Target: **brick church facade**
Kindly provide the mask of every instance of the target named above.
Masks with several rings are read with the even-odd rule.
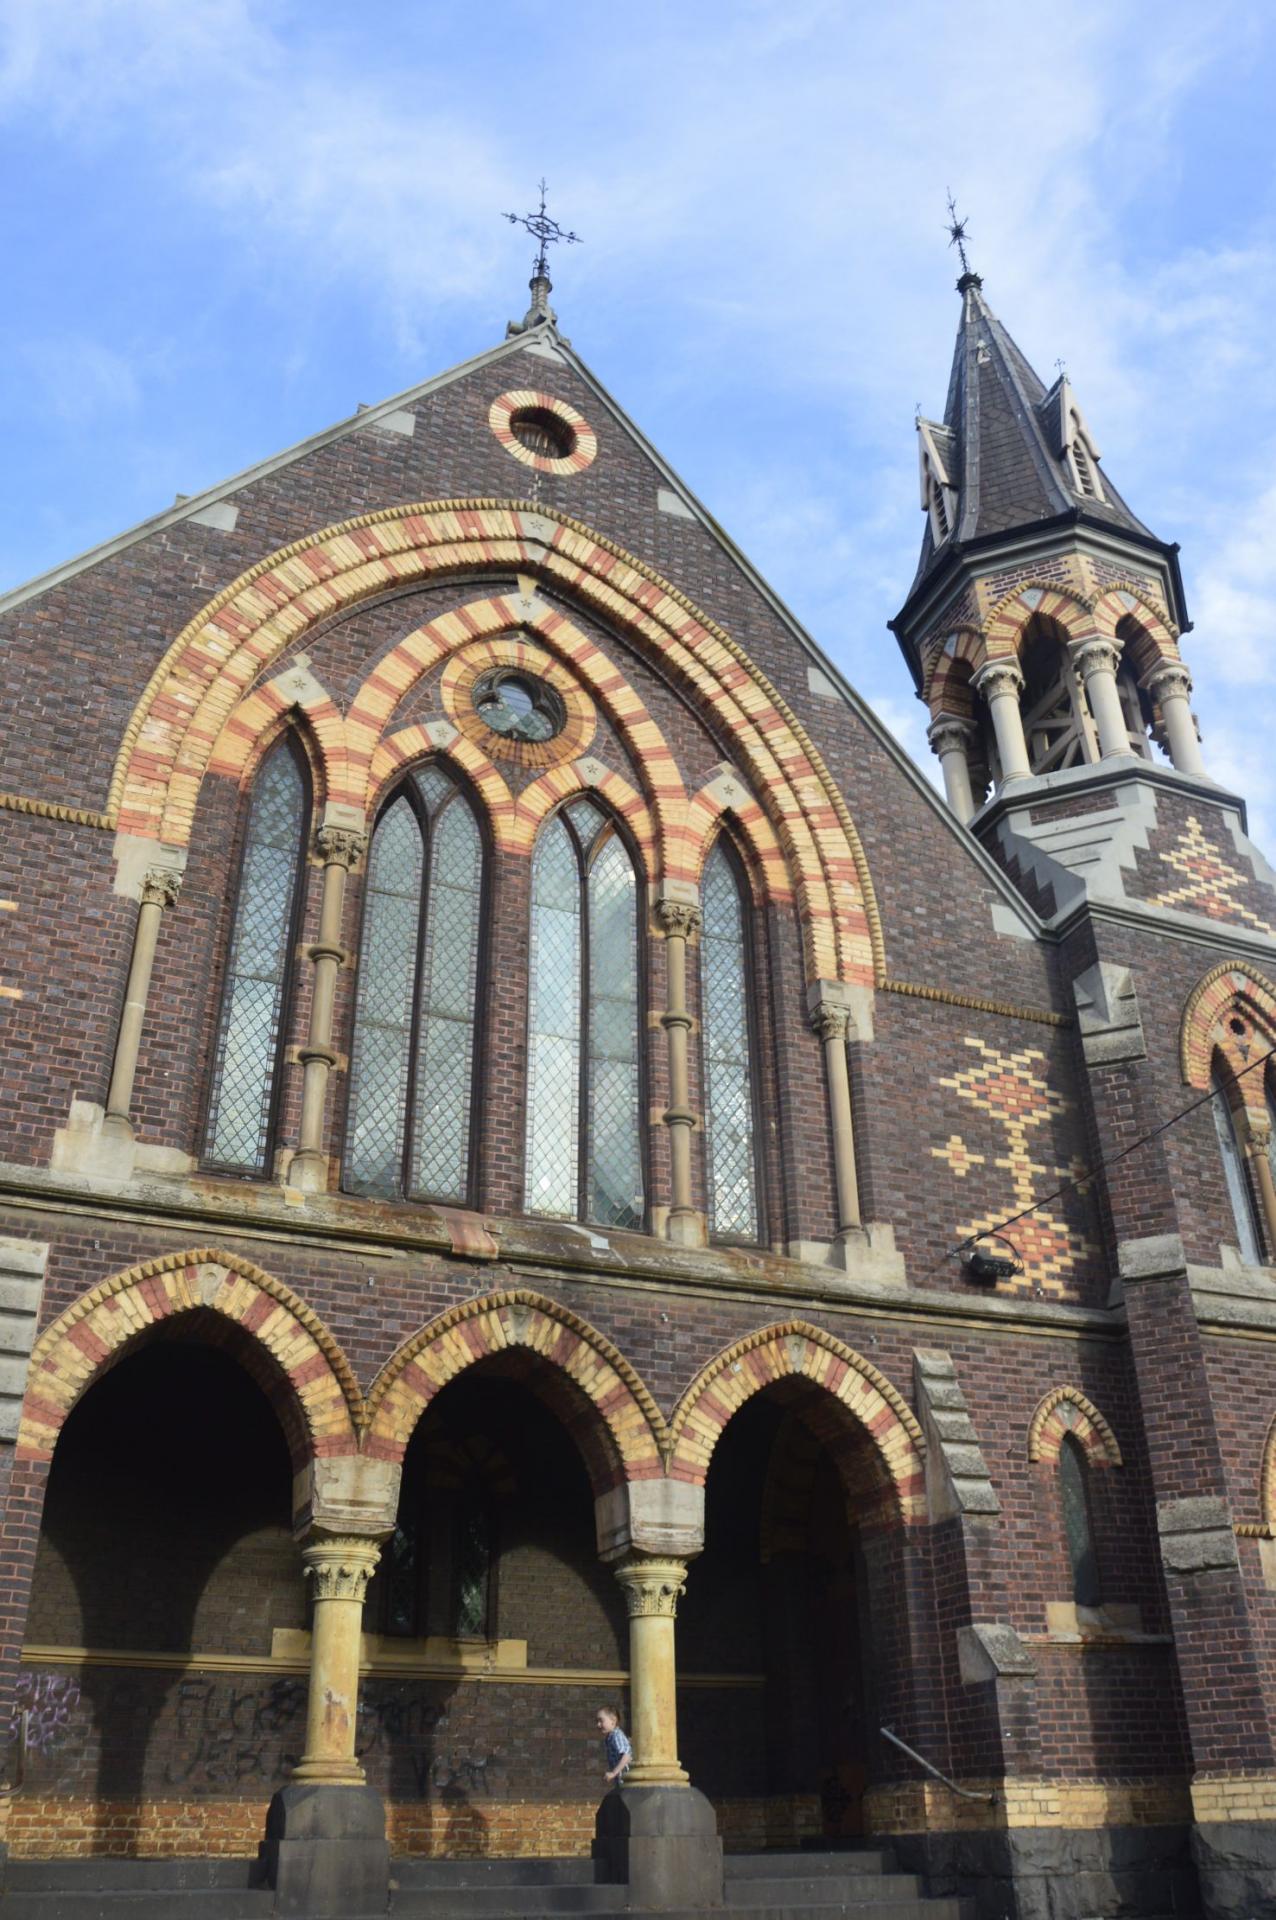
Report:
[[[535,284],[532,310],[501,344],[0,599],[7,696],[0,787],[0,1683],[9,1900],[35,1862],[262,1859],[282,1911],[373,1912],[402,1860],[590,1856],[648,1907],[720,1901],[722,1854],[883,1842],[936,1900],[982,1917],[1276,1913],[1276,882],[1196,736],[1178,559],[1118,495],[1067,378],[1045,390],[968,275],[944,416],[918,422],[923,553],[893,632],[930,716],[946,805],[583,364]],[[634,1738],[634,1769],[605,1812],[596,1709],[613,1702]]]

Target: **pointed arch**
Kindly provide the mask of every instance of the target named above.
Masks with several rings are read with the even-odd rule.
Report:
[[[391,786],[414,761],[435,758],[445,765],[450,762],[473,787],[485,810],[494,842],[503,848],[512,844],[516,803],[507,783],[492,761],[473,743],[446,723],[413,724],[381,740],[372,759],[368,787],[368,816],[373,818]]]
[[[973,625],[959,624],[942,633],[924,654],[922,693],[933,719],[944,713],[956,718],[970,718],[975,708],[970,686],[971,677],[986,657],[983,632]]]
[[[1095,637],[1097,632],[1093,602],[1078,594],[1047,581],[1029,581],[1018,585],[998,602],[983,624],[984,660],[1018,657],[1026,626],[1035,618],[1051,620],[1064,630],[1069,643],[1074,644]]]
[[[1063,1384],[1047,1393],[1034,1411],[1028,1432],[1028,1458],[1032,1463],[1057,1464],[1064,1440],[1070,1437],[1082,1447],[1090,1466],[1119,1467],[1124,1464],[1120,1448],[1110,1425],[1094,1404],[1077,1387]]]
[[[362,1396],[348,1360],[320,1317],[286,1284],[242,1257],[206,1248],[160,1256],[114,1274],[70,1304],[39,1336],[32,1353],[17,1445],[19,1458],[48,1461],[67,1417],[89,1386],[147,1330],[169,1323],[178,1316],[202,1311],[222,1316],[262,1348],[288,1390],[281,1412],[297,1467],[308,1458],[354,1454],[364,1410]]]
[[[841,1403],[869,1436],[893,1490],[897,1516],[907,1523],[925,1518],[924,1439],[919,1423],[899,1392],[877,1368],[834,1336],[809,1323],[795,1320],[768,1326],[731,1345],[708,1363],[682,1395],[670,1424],[668,1476],[703,1486],[720,1435],[734,1413],[758,1392],[777,1381],[792,1377],[808,1379]]]
[[[881,922],[864,852],[849,812],[821,756],[790,706],[727,633],[639,560],[582,525],[527,502],[479,500],[387,509],[330,528],[267,557],[216,596],[185,628],[159,663],[124,733],[109,792],[109,818],[120,831],[183,847],[188,842],[200,784],[214,744],[238,702],[287,647],[324,616],[412,581],[438,575],[504,571],[540,579],[620,631],[655,658],[688,698],[714,713],[735,737],[753,789],[767,810],[795,877],[809,977],[875,985],[887,977]],[[549,642],[567,617],[525,595],[502,602],[504,626],[531,626]],[[374,714],[352,715],[346,721],[347,753],[362,760],[364,784],[380,731]],[[452,645],[475,636],[459,614],[452,614]]]
[[[594,759],[553,767],[524,789],[516,804],[511,844],[519,852],[531,854],[543,822],[564,802],[576,794],[596,796],[604,801],[604,810],[614,813],[625,826],[638,857],[637,868],[643,883],[654,884],[660,869],[655,824],[639,793],[623,776]]]
[[[1180,663],[1181,657],[1177,642],[1178,631],[1165,607],[1149,598],[1145,587],[1133,581],[1122,581],[1108,587],[1094,606],[1095,623],[1102,636],[1119,641],[1127,650],[1138,674],[1144,678],[1160,663]]]
[[[425,1326],[395,1353],[380,1372],[368,1396],[363,1452],[374,1457],[400,1462],[420,1417],[437,1393],[461,1372],[487,1358],[522,1353],[545,1361],[567,1387],[567,1420],[583,1452],[596,1495],[621,1482],[661,1477],[668,1436],[663,1416],[636,1372],[615,1347],[584,1320],[542,1295],[522,1289],[490,1294],[453,1308]]]
[[[315,800],[319,805],[345,785],[345,721],[335,703],[307,666],[297,662],[270,681],[246,694],[227,720],[215,742],[208,763],[208,771],[236,780],[242,786],[250,784],[257,768],[276,739],[291,724],[305,744],[313,768]]]
[[[1180,1069],[1185,1084],[1208,1091],[1216,1063],[1219,1059],[1239,1091],[1241,1104],[1259,1114],[1265,1111],[1266,1075],[1246,1070],[1258,1054],[1276,1046],[1276,986],[1266,975],[1249,966],[1221,963],[1205,974],[1192,991],[1185,1004],[1180,1034]]]
[[[763,898],[772,905],[790,904],[792,896],[788,872],[782,851],[767,816],[735,768],[725,762],[715,769],[703,786],[687,800],[683,824],[677,838],[678,855],[670,870],[670,878],[699,886],[704,867],[719,834],[728,821],[738,833],[748,857],[747,863]]]

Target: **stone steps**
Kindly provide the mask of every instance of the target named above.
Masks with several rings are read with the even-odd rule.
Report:
[[[275,1906],[272,1891],[250,1885],[255,1863],[245,1860],[136,1861],[101,1859],[10,1863],[0,1920],[268,1920]],[[973,1920],[973,1902],[953,1897],[925,1897],[917,1875],[896,1871],[890,1850],[867,1847],[824,1853],[805,1851],[726,1855],[726,1898],[720,1920],[889,1920]],[[593,1863],[588,1859],[447,1861],[399,1859],[393,1862],[390,1914],[399,1920],[551,1920],[554,1915],[649,1917],[628,1906],[626,1887],[595,1884]],[[701,1909],[662,1914],[658,1920],[706,1920]]]

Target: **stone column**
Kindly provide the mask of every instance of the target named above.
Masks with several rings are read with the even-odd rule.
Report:
[[[939,758],[948,805],[961,824],[967,824],[976,809],[970,778],[969,763],[969,746],[975,731],[973,723],[948,716],[940,716],[929,727],[927,736],[933,750]]]
[[[368,1585],[379,1558],[379,1544],[364,1536],[317,1537],[303,1549],[304,1572],[313,1594],[313,1610],[306,1745],[293,1780],[361,1786],[365,1774],[355,1755],[363,1607]]]
[[[689,1103],[688,1045],[691,1022],[686,999],[686,958],[688,941],[701,927],[700,909],[692,903],[664,897],[658,900],[656,912],[666,936],[666,1008],[660,1019],[667,1036],[670,1104],[662,1117],[670,1135],[671,1173],[671,1198],[666,1237],[683,1245],[703,1245],[706,1237],[704,1217],[693,1206],[691,1163],[691,1138],[696,1120]]]
[[[315,835],[315,845],[324,867],[318,940],[307,951],[315,969],[307,1041],[298,1051],[304,1073],[298,1150],[289,1166],[288,1185],[310,1192],[326,1191],[328,1167],[324,1146],[327,1092],[331,1070],[338,1058],[332,1047],[333,1014],[337,976],[346,955],[341,943],[346,877],[364,851],[367,842],[363,833],[322,824]]]
[[[313,1607],[306,1745],[289,1785],[276,1793],[270,1804],[261,1856],[268,1882],[276,1891],[276,1913],[323,1917],[327,1920],[385,1912],[389,1901],[389,1854],[381,1796],[367,1784],[356,1756],[356,1741],[363,1602],[379,1556],[378,1541],[365,1535],[313,1534],[303,1547],[304,1574],[313,1591]]]
[[[1273,1176],[1270,1154],[1272,1131],[1269,1115],[1244,1108],[1238,1117],[1244,1146],[1249,1160],[1263,1215],[1268,1260],[1276,1265],[1276,1180]]]
[[[851,1094],[846,1048],[851,1024],[850,1009],[824,999],[816,1005],[811,1014],[812,1026],[823,1042],[834,1162],[837,1204],[837,1225],[839,1234],[862,1224],[854,1143]]]
[[[685,1591],[686,1562],[671,1558],[635,1558],[624,1561],[614,1572],[625,1593],[629,1618],[631,1725],[635,1759],[626,1776],[627,1785],[687,1785],[689,1777],[678,1761],[677,1740],[675,1625],[677,1601]]]
[[[1166,662],[1153,669],[1144,682],[1160,708],[1171,761],[1175,768],[1186,773],[1203,775],[1205,771],[1190,704],[1191,680],[1186,668],[1179,663]]]
[[[1082,642],[1071,650],[1072,664],[1082,677],[1087,701],[1096,724],[1101,757],[1130,756],[1133,750],[1116,680],[1120,649],[1116,642],[1100,637],[1095,637]]]
[[[720,1907],[723,1900],[722,1848],[711,1803],[691,1784],[677,1757],[675,1615],[677,1602],[685,1589],[686,1561],[676,1557],[631,1555],[614,1570],[626,1596],[630,1628],[630,1698],[634,1761],[620,1783],[604,1796],[596,1821],[593,1854],[601,1882],[628,1884],[630,1905],[647,1910]]]
[[[176,901],[182,875],[171,868],[153,867],[146,872],[142,885],[131,960],[107,1099],[104,1131],[132,1135],[131,1104],[162,913]]]
[[[1001,787],[1013,780],[1029,777],[1031,772],[1019,701],[1024,687],[1023,676],[1016,662],[1008,659],[995,659],[985,664],[974,677],[972,684],[988,703],[996,738],[1001,766]]]

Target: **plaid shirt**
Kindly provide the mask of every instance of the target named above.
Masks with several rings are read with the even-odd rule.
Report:
[[[620,1764],[622,1760],[630,1758],[632,1751],[630,1742],[626,1734],[617,1726],[606,1734],[604,1744],[608,1771],[614,1771]]]

